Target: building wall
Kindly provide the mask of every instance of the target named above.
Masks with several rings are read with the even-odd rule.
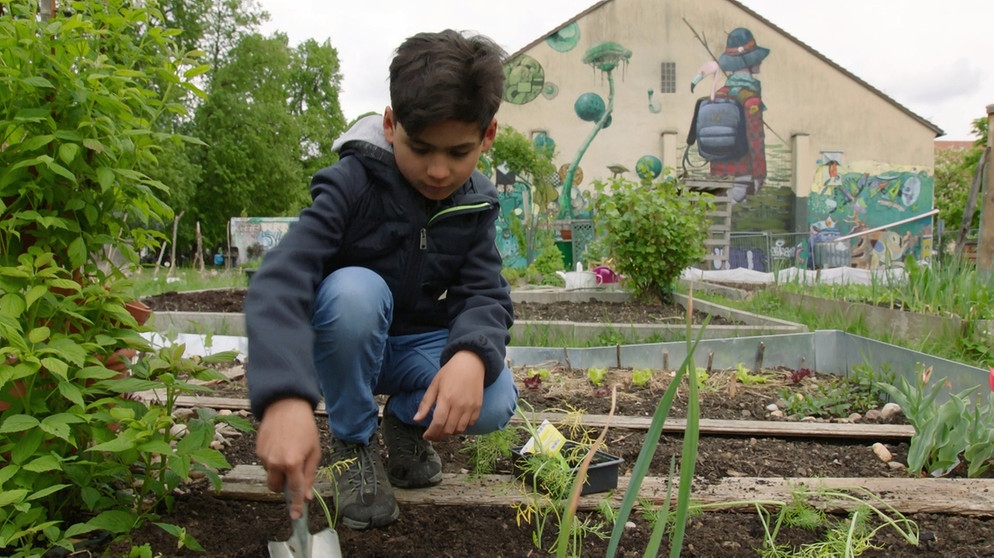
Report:
[[[824,206],[807,207],[812,191],[824,192],[823,174],[831,163],[834,169],[872,169],[886,178],[891,169],[925,181],[926,199],[915,199],[921,213],[930,210],[934,140],[938,130],[782,32],[732,0],[608,0],[595,5],[565,27],[523,49],[508,62],[508,92],[497,119],[531,138],[543,132],[554,142],[561,179],[567,180],[570,163],[580,160],[574,188],[590,192],[593,181],[619,176],[637,181],[640,160],[644,171],[655,161],[669,167],[681,165],[697,99],[725,83],[723,72],[701,79],[691,93],[691,83],[701,66],[724,51],[731,30],[742,27],[751,31],[757,45],[770,50],[754,78],[760,80],[767,177],[761,188],[787,188],[775,198],[791,198],[797,206],[771,228],[802,231],[825,219]],[[614,42],[614,50],[622,54],[615,67],[605,72],[583,57]],[[612,80],[614,93],[610,123],[597,131],[597,106],[576,106],[578,99],[590,99],[592,93],[610,105]],[[661,92],[661,67],[664,62],[675,63],[675,93]],[[709,175],[708,163],[690,149],[691,175]],[[587,206],[573,193],[575,213],[583,216]],[[859,40],[840,29],[839,40]],[[752,195],[735,209],[740,215],[749,204]],[[874,76],[859,76],[870,83]]]

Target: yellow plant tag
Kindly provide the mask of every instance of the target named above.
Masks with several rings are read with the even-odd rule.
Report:
[[[531,437],[522,447],[521,454],[534,453],[541,451],[550,455],[557,453],[566,442],[566,438],[550,421],[546,419],[540,425],[537,431],[537,441],[535,436]]]

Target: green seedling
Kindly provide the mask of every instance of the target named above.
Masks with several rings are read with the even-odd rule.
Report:
[[[755,374],[749,371],[742,363],[738,363],[736,369],[736,378],[739,383],[746,385],[766,384],[767,378],[761,374]]]
[[[547,381],[550,377],[550,371],[545,368],[539,368],[537,369],[530,369],[528,372],[528,376],[533,377],[537,377],[543,381]]]
[[[597,387],[603,386],[607,373],[607,369],[602,367],[592,367],[587,369],[587,376],[590,383]]]
[[[632,372],[632,382],[635,386],[640,387],[644,387],[651,381],[652,377],[652,371],[646,367],[642,369],[634,369]]]

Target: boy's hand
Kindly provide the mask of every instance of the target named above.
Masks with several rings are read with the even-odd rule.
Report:
[[[483,387],[485,368],[483,361],[477,354],[471,351],[464,350],[458,352],[441,368],[428,388],[414,417],[415,421],[422,421],[435,406],[432,421],[424,435],[424,439],[438,441],[462,432],[478,419],[483,399]]]
[[[267,474],[267,486],[271,491],[283,493],[285,484],[291,498],[290,515],[293,520],[302,516],[304,498],[310,501],[313,497],[311,490],[321,456],[319,435],[310,403],[304,399],[290,398],[273,402],[266,409],[258,430],[256,452]]]

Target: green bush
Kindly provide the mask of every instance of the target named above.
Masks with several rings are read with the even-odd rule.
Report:
[[[612,256],[616,271],[626,276],[626,284],[636,296],[652,296],[664,301],[669,300],[682,271],[689,266],[702,260],[706,252],[705,241],[711,223],[706,213],[714,208],[711,194],[683,192],[676,179],[668,177],[657,182],[640,183],[622,179],[595,183],[595,220]]]
[[[156,152],[164,142],[194,139],[153,132],[161,117],[185,114],[178,91],[197,91],[188,81],[206,69],[175,50],[176,31],[158,26],[163,19],[153,2],[138,4],[122,0],[90,0],[64,4],[50,20],[40,17],[36,0],[0,1],[0,234],[0,548],[16,556],[40,556],[54,548],[73,549],[72,539],[98,530],[122,537],[171,505],[173,490],[196,470],[217,482],[216,469],[227,466],[222,455],[210,447],[218,417],[203,413],[181,425],[172,412],[178,395],[201,389],[187,383],[188,378],[216,378],[221,375],[182,357],[183,346],[153,347],[140,333],[142,327],[125,307],[135,296],[124,270],[138,263],[138,251],[155,247],[163,236],[152,229],[173,216],[155,193],[166,188],[138,170],[142,163],[154,164]],[[134,400],[126,394],[155,388],[163,399],[150,403]],[[187,546],[197,546],[181,529],[163,525]],[[244,429],[248,423],[235,417],[234,424]]]

